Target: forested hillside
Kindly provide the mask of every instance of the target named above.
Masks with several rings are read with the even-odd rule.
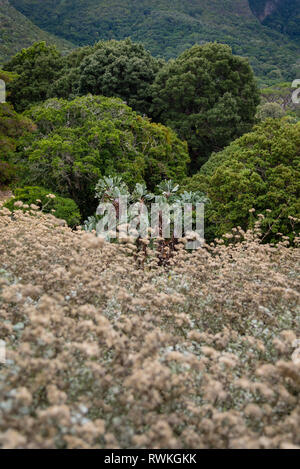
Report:
[[[263,24],[269,27],[288,35],[293,39],[299,39],[300,35],[300,0],[249,0],[249,5],[253,12]]]
[[[278,18],[285,22],[284,9],[277,15],[266,18],[263,23],[272,23],[270,27],[263,26],[253,12],[261,16],[255,1],[251,11],[247,0],[109,0],[104,0],[43,0],[11,0],[12,4],[41,28],[79,45],[92,44],[101,39],[122,39],[129,36],[136,41],[141,41],[154,55],[168,58],[177,56],[183,51],[196,43],[215,41],[226,43],[232,47],[235,54],[248,56],[256,74],[266,81],[295,78],[296,72],[296,64],[300,57],[293,20],[289,16],[289,26],[285,28],[275,24]]]
[[[0,63],[5,62],[8,58],[12,56],[22,48],[30,46],[36,41],[43,40],[50,44],[56,44],[59,49],[63,51],[68,51],[73,47],[71,43],[63,38],[59,38],[42,30],[18,11],[6,0],[0,0]]]

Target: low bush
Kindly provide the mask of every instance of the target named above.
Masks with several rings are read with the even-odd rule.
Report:
[[[42,209],[44,213],[54,213],[57,218],[65,220],[70,227],[74,227],[80,223],[80,213],[76,204],[72,199],[63,197],[53,194],[49,190],[36,186],[26,186],[26,187],[14,189],[14,197],[4,204],[5,207],[12,211],[22,208],[24,210],[30,209],[32,204]]]

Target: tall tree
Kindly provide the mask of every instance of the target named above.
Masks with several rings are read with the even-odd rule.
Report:
[[[101,176],[119,174],[131,188],[137,182],[146,183],[151,190],[164,178],[180,182],[186,175],[186,169],[189,159],[186,143],[180,141],[174,132],[160,124],[151,123],[149,119],[143,118],[134,112],[119,99],[90,95],[85,97],[78,97],[72,101],[60,99],[51,99],[40,105],[35,106],[25,113],[37,124],[37,132],[28,139],[17,159],[23,167],[22,176],[23,183],[34,185],[39,184],[52,190],[63,196],[72,198],[79,206],[84,217],[93,213],[95,203],[94,192],[95,184]]]
[[[242,136],[221,152],[213,154],[207,162],[198,173],[188,180],[185,189],[191,191],[202,191],[206,193],[211,203],[206,209],[206,238],[219,236],[238,226],[247,229],[253,226],[253,208],[261,217],[261,227],[265,241],[275,241],[280,239],[279,232],[294,239],[299,228],[300,216],[300,122],[293,125],[287,117],[282,119],[268,119],[254,128],[253,131]]]
[[[196,45],[165,65],[157,75],[153,88],[153,95],[152,116],[156,121],[160,121],[176,130],[180,137],[187,140],[192,158],[192,169],[197,169],[204,163],[212,152],[221,150],[233,140],[249,130],[254,122],[256,108],[259,103],[259,96],[253,73],[246,59],[233,55],[229,46],[215,43],[210,43],[202,46]]]
[[[11,183],[16,177],[16,173],[15,166],[8,162],[16,150],[18,139],[28,132],[33,131],[35,127],[32,121],[19,114],[15,111],[10,103],[5,102],[0,104],[0,186],[5,186]],[[5,82],[6,86],[13,81],[16,77],[14,74],[0,70],[0,79]]]
[[[150,86],[154,81],[156,74],[164,62],[153,57],[141,44],[134,43],[129,39],[122,41],[104,41],[97,44],[95,52],[84,59],[81,63],[78,70],[79,78],[79,84],[78,91],[80,95],[84,95],[88,93],[110,97],[118,97],[126,101],[128,105],[137,111],[148,114],[151,98],[151,90]]]
[[[13,104],[15,109],[19,112],[23,111],[32,104],[43,101],[48,97],[49,87],[52,82],[57,79],[60,74],[63,64],[62,56],[55,46],[47,46],[45,42],[39,42],[28,48],[24,49],[13,57],[5,66],[5,70],[18,74],[18,78],[12,81],[7,88],[10,93],[9,101]]]

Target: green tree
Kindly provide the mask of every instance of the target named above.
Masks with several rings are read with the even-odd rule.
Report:
[[[79,94],[78,92],[80,72],[79,67],[83,60],[94,53],[97,47],[97,43],[93,46],[81,47],[77,48],[70,53],[63,57],[63,65],[60,73],[58,78],[53,82],[49,83],[49,97],[55,97],[69,99],[73,99]]]
[[[261,89],[260,91],[262,104],[271,103],[276,103],[280,105],[284,111],[288,111],[289,109],[293,108],[292,97],[293,90],[290,82],[281,82],[269,87]]]
[[[79,67],[78,74],[78,91],[80,95],[85,95],[89,93],[96,95],[103,95],[109,97],[118,97],[126,101],[128,105],[137,111],[148,114],[149,108],[151,101],[151,90],[150,86],[154,81],[156,74],[164,62],[156,59],[146,50],[142,44],[134,43],[129,39],[122,41],[104,41],[97,44],[95,52],[83,59]]]
[[[35,129],[33,122],[18,113],[13,109],[12,105],[6,102],[0,104],[0,186],[6,186],[13,182],[16,179],[17,175],[15,166],[8,162],[12,159],[17,147],[17,143],[21,136]],[[0,70],[0,79],[5,81],[6,85],[16,78],[13,74]]]
[[[8,160],[11,154],[15,152],[18,140],[22,135],[28,131],[33,131],[35,127],[32,121],[22,115],[17,113],[9,103],[2,103],[0,106],[0,160]]]
[[[282,78],[290,80],[299,75],[295,72],[299,66],[299,37],[295,32],[300,25],[295,4],[299,4],[299,0],[249,0],[258,4],[259,8],[252,8],[256,14],[252,14],[248,6],[248,0],[112,0],[30,0],[10,0],[11,3],[35,24],[59,37],[63,37],[78,45],[95,44],[99,39],[106,40],[114,39],[121,40],[131,36],[133,41],[142,42],[153,55],[167,59],[174,58],[193,45],[213,41],[230,45],[234,54],[247,57],[264,87]],[[257,18],[263,19],[266,3],[272,4],[272,13],[264,19],[269,27],[263,26]],[[282,15],[273,23],[274,13],[280,11],[282,6],[286,14]],[[285,32],[295,31],[289,37]]]
[[[186,176],[186,169],[189,159],[186,143],[180,141],[174,132],[160,124],[152,124],[149,119],[140,117],[119,99],[90,95],[85,97],[79,97],[72,101],[67,101],[60,99],[52,99],[27,111],[26,115],[33,119],[37,127],[35,134],[29,136],[17,158],[20,165],[20,176],[24,184],[38,184],[48,188],[63,196],[72,198],[79,206],[84,217],[91,214],[95,209],[94,188],[99,178],[106,175],[122,175],[125,182],[132,188],[136,182],[146,182],[150,190],[165,177],[180,181]]]
[[[24,49],[7,63],[5,68],[19,75],[9,87],[11,95],[10,99],[18,111],[22,111],[31,105],[43,101],[48,98],[55,97],[70,99],[90,93],[94,95],[103,95],[109,97],[119,97],[135,110],[148,115],[151,98],[151,87],[158,71],[165,62],[160,59],[156,59],[140,44],[134,43],[129,39],[122,41],[101,41],[92,46],[81,47],[62,57],[54,46],[46,46],[43,42],[35,44],[28,49]]]
[[[223,44],[211,43],[201,46],[197,45],[186,51],[175,60],[171,60],[157,75],[153,88],[153,98],[152,115],[156,121],[160,121],[176,130],[180,137],[187,140],[192,158],[192,169],[197,169],[204,163],[212,152],[221,150],[233,140],[252,128],[254,121],[256,108],[259,103],[259,97],[253,73],[247,60],[233,55],[230,48]]]
[[[31,105],[44,100],[48,97],[49,88],[51,83],[59,77],[63,64],[62,56],[55,46],[47,46],[45,42],[39,42],[28,48],[24,49],[13,57],[5,66],[5,70],[15,73],[19,76],[8,85],[8,90],[10,93],[9,99],[17,111],[21,112]]]
[[[281,119],[269,119],[254,128],[252,132],[244,135],[221,152],[213,154],[206,164],[201,168],[200,172],[187,181],[185,188],[192,191],[204,191],[212,203],[206,208],[207,237],[210,238],[224,234],[236,226],[240,226],[244,229],[251,227],[253,222],[253,213],[248,211],[254,208],[257,214],[263,215],[262,222],[263,235],[267,241],[276,241],[278,232],[293,237],[296,226],[300,218],[300,123],[293,124],[286,118]]]

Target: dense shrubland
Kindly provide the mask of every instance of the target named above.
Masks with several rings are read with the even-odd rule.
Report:
[[[131,244],[111,244],[82,231],[73,232],[50,215],[44,215],[33,209],[32,214],[15,211],[13,219],[8,209],[0,211],[0,252],[1,260],[0,283],[0,337],[7,345],[7,364],[0,366],[0,448],[291,448],[300,446],[299,431],[300,416],[299,345],[299,248],[291,247],[285,238],[276,247],[259,243],[259,226],[254,233],[234,232],[236,244],[219,243],[214,247],[208,245],[191,255],[180,249],[167,270],[159,266],[149,251],[149,262],[142,270],[134,260],[135,246]]]

